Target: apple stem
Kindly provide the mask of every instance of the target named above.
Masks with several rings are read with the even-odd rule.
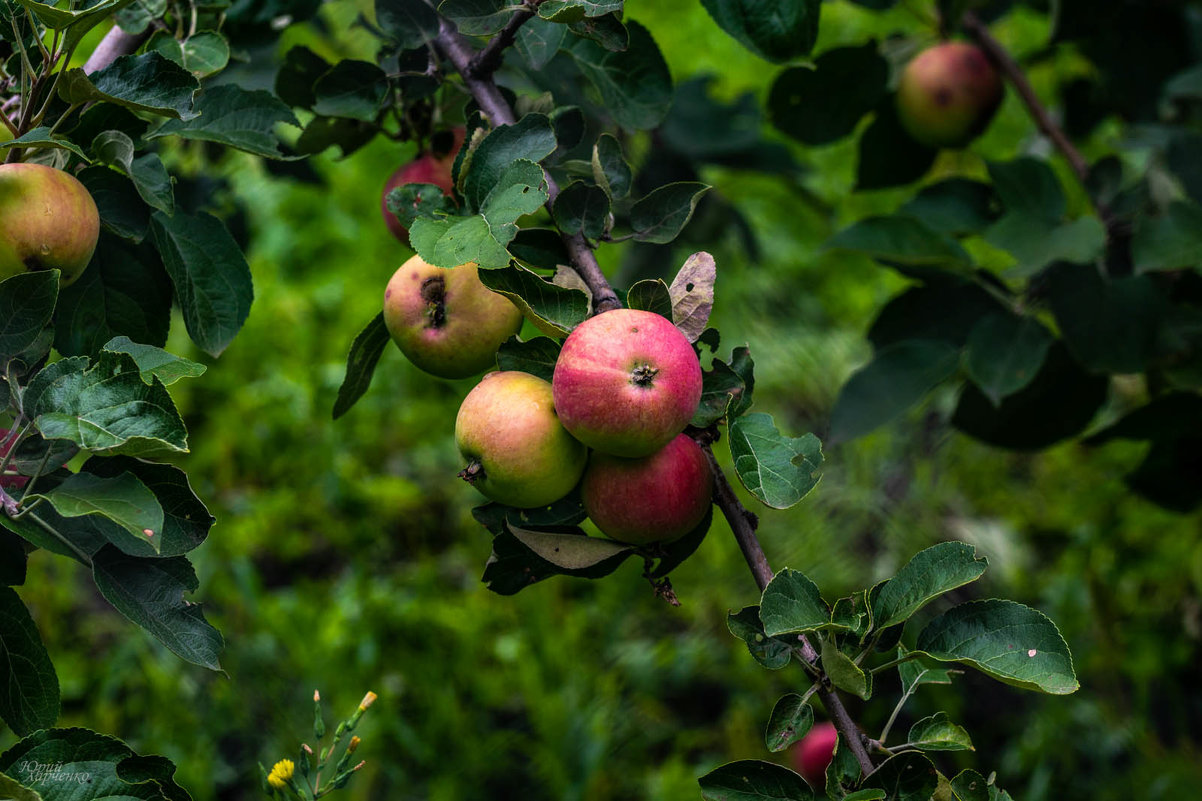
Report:
[[[470,484],[485,477],[483,465],[477,460],[473,459],[466,467],[456,475]]]

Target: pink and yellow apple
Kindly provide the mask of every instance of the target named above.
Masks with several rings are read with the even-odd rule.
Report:
[[[576,327],[565,341],[553,373],[555,407],[564,425],[573,436],[599,452],[631,458],[647,456],[662,448],[685,428],[695,411],[701,395],[702,375],[699,360],[687,338],[666,318],[648,311],[620,309],[593,316]]]
[[[551,385],[541,378],[518,370],[488,373],[466,397],[460,407],[455,424],[455,442],[468,465],[459,475],[489,499],[506,505],[524,508],[543,506],[560,499],[576,486],[587,463],[587,452],[584,446],[568,434],[557,418],[553,404]]]
[[[404,263],[392,276],[384,292],[384,321],[391,338],[410,361],[421,370],[442,378],[462,378],[478,374],[494,365],[498,347],[521,328],[523,313],[507,298],[490,290],[479,281],[476,264],[468,263],[449,269],[434,266],[415,255]]]
[[[606,536],[621,542],[638,545],[675,540],[691,531],[703,521],[712,503],[712,478],[708,462],[700,446],[690,437],[681,433],[661,449],[650,456],[631,459],[593,452],[581,483],[581,495],[585,510],[589,517]]]
[[[946,42],[923,51],[908,63],[903,72],[898,87],[896,100],[899,120],[905,130],[918,142],[937,148],[961,148],[982,133],[992,119],[1003,98],[1003,83],[996,69],[984,52],[974,45],[962,42]]]
[[[0,280],[33,270],[60,269],[60,285],[65,286],[75,281],[87,266],[95,250],[99,234],[100,222],[97,206],[85,187],[72,175],[45,165],[26,163],[0,164]]]
[[[820,788],[825,787],[825,776],[826,770],[833,757],[838,735],[833,723],[823,722],[815,725],[810,730],[793,749],[793,759],[795,768],[811,786]]]
[[[387,196],[391,190],[407,184],[418,183],[435,184],[447,195],[451,195],[454,187],[452,172],[454,162],[465,137],[465,129],[460,126],[445,133],[451,136],[450,148],[441,152],[433,150],[421,153],[412,161],[399,167],[387,180],[384,186],[381,198],[381,210],[386,224],[392,235],[405,244],[409,243],[408,230],[387,207]]]

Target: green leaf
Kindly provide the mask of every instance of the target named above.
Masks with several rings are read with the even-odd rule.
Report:
[[[599,578],[613,572],[630,554],[631,550],[624,550],[582,569],[562,567],[544,559],[533,550],[518,540],[507,526],[493,538],[493,549],[482,578],[490,590],[502,595],[512,595],[529,586],[553,575],[566,575],[587,578]],[[584,533],[576,529],[579,533],[572,535],[585,539]]]
[[[1202,208],[1190,201],[1173,201],[1161,216],[1142,216],[1137,219],[1131,244],[1133,261],[1138,272],[1147,272],[1202,267]]]
[[[499,347],[497,354],[498,368],[503,371],[514,370],[530,373],[550,382],[553,376],[555,364],[561,347],[560,343],[548,337],[536,337],[524,342],[513,336]]]
[[[182,556],[165,559],[147,559],[124,554],[111,545],[106,545],[93,556],[93,575],[99,591],[118,611],[161,641],[171,651],[186,661],[217,671],[222,670],[217,659],[224,646],[222,637],[204,618],[201,605],[186,601],[183,595],[198,588],[198,581],[191,564]]]
[[[379,312],[355,338],[348,353],[346,373],[333,408],[333,420],[345,415],[368,389],[378,362],[390,340],[390,336],[385,324],[383,312]]]
[[[435,38],[439,31],[439,18],[434,9],[423,0],[375,0],[375,9],[377,21],[382,30],[396,41],[400,50],[408,50],[421,47]]]
[[[142,242],[148,233],[150,211],[131,180],[115,170],[99,165],[84,169],[76,175],[96,202],[102,223],[107,229],[121,238],[137,243]]]
[[[903,692],[911,695],[919,685],[929,684],[950,685],[952,681],[949,669],[937,667],[935,663],[923,658],[912,658],[898,665],[898,669]],[[899,659],[911,654],[903,648],[899,647],[897,654]]]
[[[770,752],[779,752],[801,739],[808,733],[814,722],[813,708],[801,695],[790,693],[780,698],[774,706],[765,734],[765,742]]]
[[[519,159],[537,163],[555,151],[557,144],[550,118],[543,114],[529,113],[512,125],[501,125],[492,130],[470,153],[470,159],[466,160],[459,179],[462,192],[470,210],[481,210],[487,197],[501,184],[503,177]],[[532,185],[538,186],[538,181],[532,181]]]
[[[843,736],[839,735],[836,741],[834,752],[831,761],[827,766],[825,773],[825,786],[827,797],[833,799],[843,798],[847,794],[852,791],[859,782],[861,777],[861,770],[858,760],[847,745]]]
[[[855,664],[852,659],[842,652],[832,640],[826,637],[822,638],[821,657],[822,666],[824,671],[836,687],[866,700],[872,696],[872,677]]]
[[[164,512],[153,493],[133,474],[126,472],[110,477],[101,477],[82,472],[73,475],[51,490],[28,495],[28,499],[39,498],[48,501],[61,516],[71,518],[93,515],[98,515],[110,521],[140,543],[149,545],[155,554],[159,554],[164,522]]]
[[[176,298],[182,310],[186,327],[193,341],[212,356],[217,356],[228,346],[245,321],[253,298],[253,288],[249,266],[239,247],[221,220],[205,213],[194,215],[178,213],[171,218],[157,211],[153,216],[151,231],[155,245],[174,284]]]
[[[733,396],[729,414],[734,417],[743,416],[753,405],[752,394],[755,386],[754,371],[754,364],[748,347],[737,347],[732,352],[730,367],[742,380],[743,384],[743,392]]]
[[[538,13],[544,19],[560,23],[567,23],[576,22],[588,17],[595,17],[617,11],[621,11],[623,7],[623,0],[547,0],[540,5]]]
[[[1026,387],[1035,377],[1055,339],[1045,326],[1033,317],[1006,313],[989,314],[977,323],[970,334],[965,359],[965,366],[968,376],[996,406],[1002,399]]]
[[[582,37],[595,41],[604,49],[615,52],[621,52],[628,49],[630,42],[630,36],[628,28],[623,24],[621,12],[616,12],[596,17],[586,18],[568,24],[568,30],[577,36]]]
[[[81,728],[39,730],[0,754],[0,771],[50,801],[187,801],[188,795],[173,779],[174,765],[162,757],[140,757],[121,740]],[[14,801],[26,801],[25,797],[18,795]]]
[[[704,801],[812,801],[815,797],[810,788],[799,775],[779,765],[757,760],[744,760],[723,765],[698,779]]]
[[[204,374],[207,369],[205,365],[174,355],[163,349],[153,346],[136,343],[124,336],[114,338],[104,345],[103,350],[130,354],[139,367],[143,381],[150,385],[156,377],[167,387],[183,378],[196,377]]]
[[[874,788],[870,788],[850,793],[842,797],[842,801],[885,801],[887,795],[884,790]]]
[[[13,148],[30,147],[44,147],[68,150],[86,162],[91,161],[82,149],[68,138],[52,134],[51,129],[44,127],[39,127],[29,131],[20,137],[0,143],[0,152]]]
[[[368,122],[375,120],[381,108],[385,104],[389,87],[388,77],[378,66],[369,62],[348,59],[339,62],[317,80],[313,87],[315,102],[313,109],[316,113],[324,116],[350,118]]]
[[[699,199],[712,187],[696,182],[678,182],[659,187],[632,205],[630,222],[636,241],[665,244],[675,239],[691,218]]]
[[[629,48],[620,52],[612,52],[593,40],[578,37],[568,43],[564,48],[576,62],[581,71],[601,95],[602,106],[620,126],[628,130],[644,130],[657,127],[665,118],[672,99],[671,76],[658,46],[646,28],[634,21],[627,21],[630,37]]]
[[[460,33],[467,35],[488,36],[499,32],[522,6],[521,2],[510,0],[443,0],[438,5],[438,13],[453,21]]]
[[[205,77],[215,74],[226,67],[230,58],[230,46],[222,35],[214,31],[202,31],[191,36],[182,44],[185,67],[197,77]]]
[[[968,732],[958,725],[951,722],[946,712],[941,711],[935,714],[917,721],[910,729],[907,740],[910,745],[924,751],[953,751],[974,750]]]
[[[97,249],[89,266],[75,283],[60,290],[55,319],[55,348],[64,355],[91,355],[100,350],[105,343],[118,336],[126,336],[137,342],[160,346],[166,343],[172,306],[172,286],[154,249],[148,245],[137,246],[102,229]]]
[[[545,280],[532,271],[522,267],[512,266],[499,270],[480,271],[479,276],[482,283],[490,289],[508,297],[545,333],[552,336],[565,335],[588,316],[588,297],[583,291],[560,287]]]
[[[969,769],[958,773],[950,782],[952,792],[956,801],[991,801],[991,783],[977,771]]]
[[[4,797],[8,801],[43,801],[41,795],[10,778],[2,773],[0,773],[0,797]]]
[[[312,88],[319,78],[331,69],[332,65],[308,47],[301,45],[294,45],[286,53],[277,73],[274,86],[275,93],[283,102],[291,106],[309,108],[317,101]]]
[[[632,550],[631,546],[595,537],[529,530],[510,525],[509,529],[516,539],[547,562],[569,570],[581,570],[593,567],[609,559]]]
[[[960,662],[972,666],[994,678],[1016,687],[1053,694],[1069,694],[1079,689],[1069,650],[1054,623],[1041,612],[1012,601],[994,599],[968,602],[955,607],[930,622],[919,635],[917,649],[938,660]]]
[[[415,221],[410,231],[411,244],[421,257],[430,264],[450,268],[473,261],[484,271],[508,267],[513,257],[506,248],[517,234],[516,221],[522,216],[538,210],[548,199],[546,180],[541,167],[531,161],[519,159],[511,164],[500,176],[482,204],[480,214],[466,217],[420,218]]]
[[[951,178],[927,186],[899,209],[899,214],[921,220],[926,226],[941,234],[960,236],[978,233],[986,228],[997,216],[993,208],[996,199],[993,189],[989,184],[962,178]]]
[[[553,215],[556,225],[564,234],[571,235],[582,233],[586,238],[597,239],[602,236],[608,226],[610,214],[610,198],[601,187],[576,180],[566,186],[556,198],[553,205]]]
[[[1142,373],[1156,358],[1161,327],[1168,312],[1169,304],[1155,276],[1140,275],[1106,279],[1093,266],[1057,264],[1049,272],[1047,289],[1053,312],[1065,343],[1084,368],[1099,373]]]
[[[816,585],[801,572],[786,568],[775,575],[763,591],[760,607],[760,616],[765,633],[769,636],[807,632],[827,627],[831,625],[831,610],[822,598]]]
[[[828,249],[860,252],[877,260],[905,265],[941,267],[957,270],[971,267],[971,258],[959,244],[931,229],[921,220],[903,215],[868,217],[839,232],[825,244]]]
[[[885,582],[873,602],[874,626],[879,630],[904,622],[915,612],[931,600],[951,590],[974,581],[982,575],[988,566],[988,560],[977,556],[973,546],[960,542],[942,542],[919,552],[892,578]]]
[[[807,56],[811,51],[817,38],[821,5],[820,0],[792,0],[788,2],[763,3],[756,0],[702,0],[703,5],[717,24],[728,34],[760,58],[776,63],[781,63]]]
[[[603,133],[598,138],[593,150],[591,163],[594,181],[611,199],[619,199],[628,195],[633,182],[631,168],[624,158],[620,142],[611,134]]]
[[[878,104],[874,120],[860,137],[855,187],[856,191],[888,188],[912,183],[922,177],[933,165],[938,154],[937,150],[914,141],[902,127],[897,117],[894,95],[887,96]]]
[[[453,215],[456,207],[454,200],[446,194],[439,185],[424,183],[408,183],[389,191],[385,198],[386,207],[390,213],[394,214],[406,229],[410,229],[418,218],[438,219]]]
[[[19,586],[24,584],[27,576],[27,549],[26,544],[20,537],[6,529],[0,529],[0,587]],[[0,390],[1,397],[4,390]]]
[[[744,487],[770,508],[784,509],[796,504],[818,483],[823,459],[819,440],[812,433],[800,438],[783,437],[777,430],[770,415],[763,413],[754,413],[741,416],[730,422],[729,438],[730,448],[736,472]]]
[[[716,265],[713,256],[705,252],[696,252],[689,256],[673,280],[669,290],[672,306],[671,319],[690,342],[696,342],[707,327],[714,300],[714,286],[716,279]]]
[[[157,154],[149,153],[134,159],[135,147],[133,140],[123,131],[112,130],[101,133],[93,142],[92,149],[98,161],[117,167],[130,178],[138,194],[146,204],[169,215],[174,214],[174,198],[171,178]]]
[[[111,65],[89,76],[80,68],[72,68],[63,73],[59,85],[59,95],[70,104],[102,101],[111,102],[130,109],[185,120],[195,116],[192,107],[193,96],[199,87],[197,80],[183,68],[158,53],[151,52],[136,56],[130,55],[118,57]]]
[[[841,390],[831,415],[831,439],[845,442],[863,435],[896,418],[922,399],[932,388],[955,374],[960,359],[959,350],[943,342],[931,340],[909,340],[886,346],[878,351],[871,362],[853,374]]]
[[[851,133],[862,118],[873,110],[885,95],[889,74],[889,64],[881,55],[874,41],[861,46],[836,48],[825,52],[817,58],[812,66],[790,68],[779,73],[771,87],[768,106],[771,122],[781,132],[808,145],[821,145],[837,141]]]
[[[987,242],[1010,253],[1018,263],[1006,273],[1012,277],[1025,277],[1035,274],[1049,264],[1059,260],[1082,264],[1095,262],[1103,254],[1106,238],[1105,228],[1097,217],[1089,215],[1064,223],[1051,223],[1036,217],[1019,214],[1007,214],[986,230],[984,236]]]
[[[745,385],[743,379],[723,361],[715,359],[709,371],[703,372],[702,394],[698,406],[689,424],[696,428],[707,428],[728,414],[728,407],[745,393]]]
[[[737,638],[745,642],[752,657],[762,666],[771,670],[781,669],[789,663],[792,657],[792,646],[784,641],[770,637],[765,634],[760,618],[760,610],[758,606],[752,606],[727,614],[727,629]]]
[[[36,625],[16,592],[7,586],[0,586],[0,716],[17,735],[22,736],[54,725],[60,710],[60,694],[58,680],[51,660],[45,649]]]
[[[85,8],[73,11],[59,8],[52,4],[42,3],[35,0],[14,0],[31,11],[45,24],[53,30],[66,30],[61,46],[64,52],[72,52],[91,29],[114,13],[128,5],[133,0],[100,0]]]
[[[938,773],[931,761],[923,754],[911,750],[890,758],[880,765],[862,781],[862,788],[878,788],[884,790],[887,801],[930,801],[938,785]]]
[[[631,286],[627,294],[626,301],[627,308],[653,312],[670,320],[672,316],[672,301],[667,284],[661,279],[644,279]]]
[[[515,43],[515,47],[531,69],[536,71],[541,70],[556,56],[567,32],[566,28],[562,25],[535,17],[524,24],[519,30]]]
[[[144,384],[138,366],[129,354],[102,352],[93,363],[80,356],[61,360],[42,369],[26,388],[23,400],[25,412],[46,439],[68,439],[80,447],[98,454],[144,456],[187,451],[186,430],[164,386],[157,380],[151,385]]]
[[[146,137],[152,139],[168,136],[218,143],[261,157],[280,160],[289,158],[278,149],[281,141],[277,133],[278,126],[284,124],[299,128],[300,124],[290,108],[268,92],[261,90],[246,90],[234,83],[209,87],[196,99],[195,108],[197,116],[181,121],[168,121]]]
[[[45,327],[50,322],[56,306],[59,290],[59,270],[43,270],[19,274],[0,281],[0,370],[10,360],[23,352],[35,343]]]
[[[1008,214],[1033,218],[1050,223],[1059,223],[1066,212],[1067,203],[1063,189],[1055,173],[1047,162],[1029,157],[1022,157],[1009,162],[989,162],[988,169],[1000,201]]]

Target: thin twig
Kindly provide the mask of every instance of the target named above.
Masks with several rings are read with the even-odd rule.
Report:
[[[528,21],[535,16],[537,7],[542,0],[535,0],[524,7],[517,9],[504,28],[491,38],[487,45],[474,56],[469,66],[469,70],[474,78],[489,78],[501,66],[504,51],[514,43],[518,30]]]

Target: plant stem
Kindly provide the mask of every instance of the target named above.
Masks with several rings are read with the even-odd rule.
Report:
[[[920,653],[916,651],[911,651],[902,656],[881,665],[872,668],[868,671],[875,674],[920,657]]]
[[[29,513],[28,518],[53,536],[74,552],[81,561],[90,568],[92,567],[92,561],[89,555],[51,526],[35,514]]]
[[[877,740],[882,748],[901,710],[912,694],[913,688],[909,690],[904,691],[898,703],[895,707]]]

